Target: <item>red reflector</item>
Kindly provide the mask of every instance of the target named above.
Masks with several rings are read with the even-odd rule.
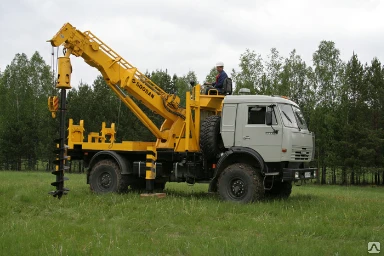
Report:
[[[212,168],[216,168],[216,164],[214,164],[213,163]]]
[[[282,148],[282,152],[285,152],[283,153],[287,152],[287,149],[286,148]]]
[[[88,152],[84,152],[84,155],[88,155]]]

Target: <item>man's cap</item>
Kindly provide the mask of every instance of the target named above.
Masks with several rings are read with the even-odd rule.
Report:
[[[221,61],[220,61],[216,63],[216,67],[223,67],[224,65],[225,64]]]

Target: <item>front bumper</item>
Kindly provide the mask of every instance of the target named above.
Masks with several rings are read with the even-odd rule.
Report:
[[[283,171],[283,181],[297,181],[302,180],[315,179],[317,176],[317,169],[315,168],[304,168],[298,169],[284,168]]]

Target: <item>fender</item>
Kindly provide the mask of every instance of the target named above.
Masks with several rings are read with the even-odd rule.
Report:
[[[89,168],[90,170],[96,162],[100,159],[105,159],[106,157],[107,156],[114,159],[119,166],[120,170],[121,170],[121,174],[132,174],[132,169],[129,164],[128,159],[127,161],[124,157],[113,151],[99,151],[94,155],[90,161]]]
[[[225,168],[232,163],[241,162],[241,158],[235,156],[238,155],[247,156],[248,160],[255,161],[260,167],[260,171],[263,175],[265,172],[267,168],[264,161],[262,157],[258,152],[253,149],[247,147],[243,147],[235,146],[236,147],[232,147],[227,151],[223,154],[217,163],[215,170],[215,172],[213,178],[210,183],[209,188],[209,192],[213,192],[217,191],[217,184],[218,178]]]

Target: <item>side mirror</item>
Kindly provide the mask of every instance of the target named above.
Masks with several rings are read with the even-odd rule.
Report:
[[[272,112],[271,111],[267,111],[266,114],[265,119],[266,117],[266,125],[272,125]]]

